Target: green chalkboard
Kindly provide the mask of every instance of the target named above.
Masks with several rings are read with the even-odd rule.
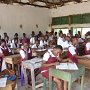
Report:
[[[61,25],[62,23],[62,25],[67,24],[69,24],[69,17],[67,16],[63,17],[61,17],[62,21]]]
[[[90,14],[83,14],[83,23],[90,23]]]
[[[71,24],[82,24],[83,23],[83,19],[82,15],[73,15],[71,18]]]
[[[72,15],[71,18],[71,24],[81,24],[90,23],[90,13],[88,14],[84,14]],[[56,17],[52,18],[52,25],[62,25],[69,24],[69,16],[65,16],[63,17]]]
[[[58,17],[52,18],[52,25],[61,25],[68,24],[69,23],[69,19],[68,16],[64,16],[66,17]]]
[[[57,18],[52,18],[52,25],[61,25],[61,17],[55,17]]]

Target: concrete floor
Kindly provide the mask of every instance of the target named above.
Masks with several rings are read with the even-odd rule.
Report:
[[[83,90],[90,90],[90,74],[89,73],[90,71],[86,71],[84,82]],[[80,90],[80,83],[74,82],[72,85],[72,90]],[[21,87],[20,82],[20,80],[18,80],[17,85],[17,90],[26,90],[25,87],[26,86]],[[41,81],[39,80],[41,80],[41,76],[39,74],[37,77],[37,80]],[[38,90],[44,90],[41,88],[43,87],[36,89]],[[30,87],[28,90],[32,90]],[[48,90],[48,89],[49,88],[45,89]],[[48,86],[48,85],[47,84],[47,86]]]

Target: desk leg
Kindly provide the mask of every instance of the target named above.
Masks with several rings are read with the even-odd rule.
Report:
[[[32,90],[35,90],[35,77],[34,72],[34,68],[31,69],[31,74],[32,86]]]
[[[81,80],[81,90],[83,90],[83,85],[84,79],[84,75],[82,75]]]
[[[71,82],[72,81],[68,82],[68,90],[71,90]]]
[[[52,76],[49,76],[49,90],[52,90]]]

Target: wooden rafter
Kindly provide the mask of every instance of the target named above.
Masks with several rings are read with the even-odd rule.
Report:
[[[80,1],[82,0],[57,0],[59,1],[53,0],[29,0],[25,3],[20,0],[19,1],[17,0],[0,0],[1,4],[2,3],[10,4],[17,3],[21,5],[29,5],[41,7],[48,8],[54,8],[64,6],[65,3],[74,1],[78,3],[82,2]],[[36,4],[33,2],[41,2],[46,4],[44,5],[45,6]]]

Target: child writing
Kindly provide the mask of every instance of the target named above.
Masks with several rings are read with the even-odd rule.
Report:
[[[59,59],[59,54],[61,54],[63,49],[62,46],[58,45],[56,45],[51,51],[51,49],[46,52],[43,57],[43,62],[42,66],[40,70],[41,70],[42,76],[49,80],[49,67],[54,66],[55,66],[60,63],[57,61],[61,61],[60,57]],[[55,77],[53,77],[53,81],[54,81],[57,87],[57,90],[63,90],[62,87],[62,85],[61,80]],[[64,90],[67,90],[67,88],[68,87],[64,86]],[[64,83],[64,85],[65,85],[65,84]]]

